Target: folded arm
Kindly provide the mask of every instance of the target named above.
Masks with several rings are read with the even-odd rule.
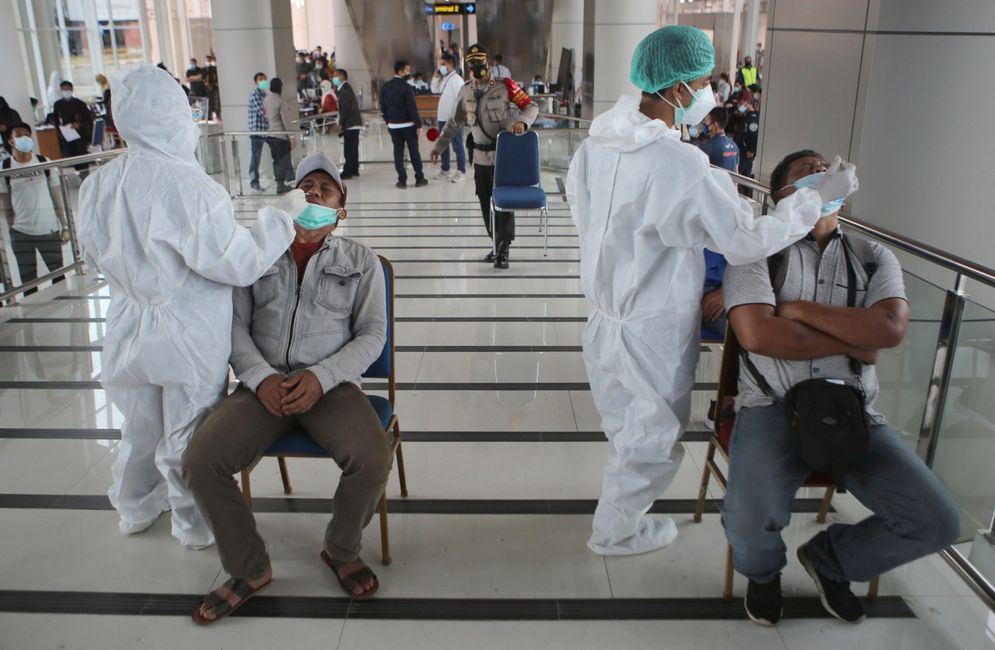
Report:
[[[728,317],[741,346],[751,353],[782,360],[811,360],[836,355],[847,355],[869,363],[876,361],[876,354],[864,349],[860,349],[845,341],[801,322],[777,315],[773,306],[768,304],[744,304],[734,308],[729,312]]]
[[[868,308],[857,308],[839,307],[804,301],[786,302],[777,308],[778,316],[817,330],[862,350],[879,350],[898,346],[905,337],[909,318],[909,305],[904,299],[894,298],[880,301]]]

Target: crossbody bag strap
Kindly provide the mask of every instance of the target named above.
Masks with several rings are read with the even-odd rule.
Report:
[[[778,403],[783,402],[776,395],[769,383],[750,358],[749,352],[745,350],[741,350],[740,355],[742,363],[745,367],[765,396]]]

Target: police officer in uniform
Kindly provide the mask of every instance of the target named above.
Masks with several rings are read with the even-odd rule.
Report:
[[[752,102],[744,96],[738,102],[735,110],[737,118],[732,136],[740,151],[739,174],[753,178],[753,166],[757,150],[759,130],[759,114],[753,109]],[[752,196],[752,192],[747,188],[740,186],[740,193],[746,196]]]
[[[488,70],[488,55],[480,45],[473,45],[467,51],[465,60],[470,79],[461,90],[453,118],[448,120],[431,153],[432,162],[436,164],[441,153],[449,146],[459,127],[468,125],[474,142],[472,154],[476,190],[488,235],[496,242],[497,255],[492,251],[484,258],[486,262],[493,262],[495,268],[505,269],[509,267],[509,249],[515,234],[514,213],[501,211],[495,213],[495,233],[491,232],[490,206],[494,180],[495,146],[498,133],[506,131],[521,135],[531,126],[538,114],[538,108],[528,95],[512,79],[493,77]]]

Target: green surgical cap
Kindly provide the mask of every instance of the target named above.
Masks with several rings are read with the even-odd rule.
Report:
[[[656,30],[642,40],[637,46],[632,59],[630,77],[633,84],[645,92],[653,93],[672,86],[679,81],[690,81],[709,75],[715,67],[713,46],[706,33],[696,27],[681,25],[669,25]]]

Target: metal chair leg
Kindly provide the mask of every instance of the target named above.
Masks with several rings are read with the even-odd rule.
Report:
[[[493,256],[497,257],[497,250],[498,248],[496,236],[496,210],[492,199],[491,203],[490,214],[492,245]]]
[[[731,545],[727,545],[725,575],[723,591],[723,598],[727,600],[731,600],[732,596],[734,572],[733,561],[733,553]]]
[[[278,456],[277,458],[282,481],[285,495],[290,495],[292,492],[292,487],[290,483],[288,470],[286,462],[286,458],[282,456]]]
[[[827,487],[821,503],[817,519],[817,523],[822,524],[826,522],[828,511],[835,492],[835,487]]]
[[[866,597],[868,601],[874,601],[878,598],[879,584],[880,576],[876,576],[871,579],[869,583],[867,597]]]
[[[390,551],[389,535],[387,511],[387,505],[386,494],[381,496],[378,509],[379,509],[381,538],[382,562],[385,566],[392,564],[392,559]]]
[[[401,439],[401,432],[398,425],[395,425],[395,431],[398,441],[396,452],[396,454],[401,493],[402,498],[408,497],[408,492]]]
[[[548,235],[549,237],[548,228],[548,209],[544,206],[541,210],[541,214],[540,221],[545,225],[541,228],[544,234],[543,257],[548,257]]]
[[[252,502],[250,478],[250,470],[241,470],[241,486],[243,497],[248,505],[251,507]]]
[[[709,464],[714,454],[714,446],[710,444],[708,452],[708,457],[703,472],[693,520],[696,523],[700,523],[702,518],[709,483],[711,475],[711,468]]]

